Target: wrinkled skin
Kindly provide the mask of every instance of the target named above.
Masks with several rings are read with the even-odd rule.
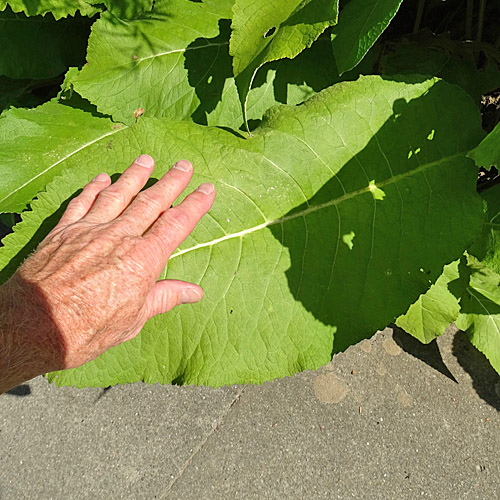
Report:
[[[155,167],[151,156],[141,155],[113,185],[108,174],[99,174],[69,205],[58,224],[0,291],[0,304],[2,311],[11,311],[15,320],[6,312],[0,331],[4,337],[0,345],[11,346],[10,356],[16,358],[25,348],[24,343],[31,344],[42,366],[35,369],[39,372],[76,367],[93,359],[111,347],[135,337],[149,318],[182,303],[192,303],[202,299],[203,291],[198,285],[176,280],[157,281],[171,254],[193,229],[202,216],[212,207],[216,191],[212,184],[203,184],[175,207],[169,208],[188,184],[192,175],[192,165],[182,159],[153,186],[141,192]],[[22,317],[14,309],[12,297],[23,307]],[[26,372],[11,383],[18,383],[35,375]],[[6,337],[10,329],[16,329],[13,343]],[[26,352],[25,366],[36,364]],[[0,367],[8,371],[9,363],[0,359]]]

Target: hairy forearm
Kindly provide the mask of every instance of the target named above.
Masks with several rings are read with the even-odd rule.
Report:
[[[61,367],[62,363],[62,347],[48,307],[44,302],[43,296],[36,287],[16,274],[5,284],[0,289],[0,394],[5,392],[19,384],[36,376]]]

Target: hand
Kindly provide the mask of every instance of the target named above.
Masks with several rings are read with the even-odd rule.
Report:
[[[93,359],[111,347],[135,337],[149,318],[168,311],[176,305],[202,300],[203,292],[199,285],[173,280],[157,281],[170,256],[212,206],[215,196],[213,184],[203,184],[175,207],[169,207],[187,186],[192,176],[192,165],[187,161],[181,160],[153,186],[139,193],[146,183],[154,168],[154,159],[147,155],[141,155],[121,176],[113,185],[108,174],[100,174],[91,182],[69,204],[59,223],[2,289],[1,297],[16,297],[17,308],[22,308],[23,335],[28,335],[32,344],[37,346],[38,356],[42,350],[46,359],[44,371],[76,367]]]

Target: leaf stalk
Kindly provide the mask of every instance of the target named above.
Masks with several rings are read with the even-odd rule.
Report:
[[[472,40],[472,33],[473,11],[473,0],[467,0],[466,21],[466,39],[468,40]]]
[[[422,19],[425,4],[425,0],[420,0],[418,1],[417,12],[415,22],[413,30],[413,34],[417,33],[419,31]]]
[[[480,0],[479,14],[478,21],[478,25],[476,37],[477,42],[481,42],[483,32],[484,20],[485,11],[486,5],[486,0]]]

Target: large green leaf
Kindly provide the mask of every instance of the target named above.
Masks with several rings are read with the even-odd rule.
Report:
[[[478,146],[469,153],[469,156],[475,161],[478,166],[489,169],[493,166],[500,167],[500,123],[498,123],[494,129],[488,134]]]
[[[57,175],[63,171],[68,158],[84,151],[95,143],[109,144],[111,137],[123,126],[114,124],[108,119],[95,117],[78,109],[60,105],[54,100],[34,109],[12,109],[4,112],[0,118],[0,163],[2,174],[0,181],[0,212],[21,212],[28,202]]]
[[[134,123],[134,110],[141,108],[145,110],[145,115],[181,119],[192,119],[198,123],[237,129],[243,124],[243,116],[233,74],[229,46],[230,28],[231,2],[218,0],[207,4],[188,4],[188,9],[194,13],[186,19],[183,14],[187,4],[183,2],[156,4],[154,19],[142,19],[126,23],[117,23],[113,15],[105,15],[95,25],[89,42],[88,63],[79,74],[73,74],[67,79],[76,91],[97,105],[98,109],[125,123]],[[267,64],[258,71],[248,98],[247,120],[260,120],[267,109],[278,102],[292,104],[298,104],[320,90],[339,80],[333,64],[325,66],[324,61],[332,58],[331,47],[322,39],[292,61],[285,60]],[[151,30],[158,44],[161,38],[164,45],[160,48],[151,42]],[[206,13],[204,9],[210,8],[212,24],[205,22]],[[142,30],[148,34],[137,38],[135,34]],[[166,54],[164,44],[172,48],[173,52]],[[181,29],[187,23],[191,23],[191,28]],[[200,38],[200,30],[205,36]],[[164,9],[160,16],[159,9]]]
[[[62,18],[69,16],[73,16],[78,12],[86,16],[91,16],[100,11],[83,0],[0,0],[0,11],[5,10],[9,6],[13,11],[18,13],[22,12],[28,16],[44,15],[48,13],[52,14],[56,20]]]
[[[209,92],[215,104],[220,99],[225,80],[232,75],[227,53],[232,0],[208,0],[202,3],[189,2],[184,0],[157,0],[152,17],[124,22],[117,19],[112,13],[104,13],[92,28],[87,54],[88,63],[72,81],[75,90],[96,105],[99,110],[125,123],[133,123],[135,110],[142,108],[146,116],[156,116],[182,119],[190,117],[200,105],[200,93]]]
[[[293,58],[306,48],[310,46],[326,28],[333,25],[337,22],[338,10],[338,0],[275,0],[271,2],[264,0],[235,0],[233,11],[232,32],[230,44],[230,53],[233,57],[233,67],[239,94],[246,118],[247,97],[254,78],[259,68],[267,62],[287,58]]]
[[[443,272],[438,279],[425,294],[421,295],[417,301],[411,305],[406,314],[399,317],[396,321],[397,325],[408,333],[415,337],[423,343],[429,343],[438,336],[443,334],[448,326],[458,318],[460,312],[459,297],[456,297],[449,288],[450,283],[454,282],[460,278],[459,271],[459,261],[457,260],[444,267]]]
[[[28,17],[21,13],[13,13],[10,9],[0,13],[0,45],[2,49],[0,53],[0,75],[12,78],[23,78],[44,79],[53,77],[62,73],[71,65],[76,66],[83,64],[84,60],[87,41],[90,31],[91,20],[80,16],[73,18],[56,21],[52,15]]]
[[[341,80],[333,63],[333,57],[331,45],[327,39],[319,39],[310,48],[305,50],[292,60],[286,59],[267,63],[259,69],[252,83],[252,88],[248,94],[246,116],[249,121],[260,120],[266,110],[278,103],[295,105],[303,102],[321,90]],[[203,100],[193,118],[197,123],[206,123],[213,126],[226,126],[236,130],[244,127],[243,117],[238,94],[234,79],[230,78],[226,80],[222,93],[224,98],[216,104],[212,111],[213,101]],[[359,70],[343,76],[342,80],[353,80],[360,76]],[[333,64],[325,65],[324,60],[331,60]],[[198,114],[205,113],[205,119]]]
[[[338,25],[333,28],[332,41],[335,58],[340,74],[351,69],[357,65],[389,24],[397,12],[403,0],[350,0],[340,13]]]
[[[201,304],[184,306],[149,321],[138,338],[112,349],[84,367],[52,375],[59,383],[79,386],[112,384],[137,381],[190,383],[214,385],[262,381],[323,365],[336,352],[382,328],[407,309],[440,274],[443,264],[459,257],[473,239],[482,221],[481,202],[475,191],[476,167],[464,154],[482,138],[479,113],[468,97],[458,88],[436,80],[391,81],[367,76],[356,81],[334,85],[297,108],[284,106],[273,109],[251,139],[241,139],[223,130],[161,119],[146,119],[114,136],[111,150],[102,140],[64,160],[65,174],[41,193],[13,234],[6,237],[0,252],[0,266],[4,280],[52,226],[61,212],[60,206],[99,171],[120,172],[141,152],[149,152],[157,158],[157,178],[177,159],[185,156],[196,166],[192,186],[208,179],[215,183],[219,194],[213,209],[170,260],[162,277],[187,279],[202,285],[207,293]],[[463,123],[457,134],[452,125]]]

